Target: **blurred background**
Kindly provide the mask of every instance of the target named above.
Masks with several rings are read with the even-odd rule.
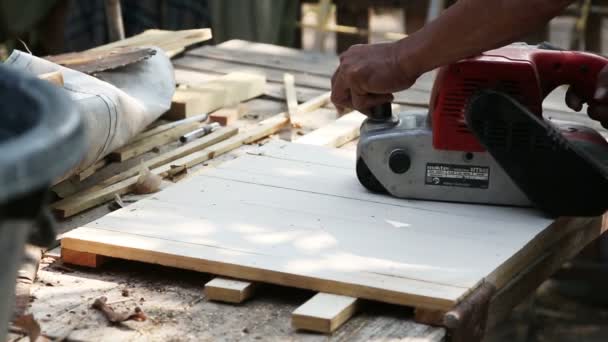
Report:
[[[331,53],[343,51],[353,44],[400,39],[406,34],[417,30],[452,4],[454,0],[379,0],[373,1],[351,0],[126,0],[119,1],[115,0],[0,0],[0,42],[3,56],[16,47],[23,49],[24,42],[35,55],[46,55],[85,50],[117,39],[117,14],[122,20],[121,32],[127,37],[151,28],[174,30],[207,27],[213,28],[214,40],[206,43],[216,44],[235,38]],[[530,43],[548,41],[560,47],[604,53],[608,46],[603,41],[605,28],[604,18],[608,12],[608,0],[579,0],[571,6],[559,17],[537,32],[522,39]]]

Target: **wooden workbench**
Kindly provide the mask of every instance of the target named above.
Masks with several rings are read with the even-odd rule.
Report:
[[[44,331],[51,336],[69,335],[70,339],[85,340],[148,339],[209,340],[223,338],[230,340],[291,340],[296,339],[325,340],[324,336],[296,332],[290,325],[291,312],[314,293],[308,291],[265,285],[253,299],[239,306],[217,304],[201,299],[201,286],[209,279],[208,275],[147,265],[118,261],[95,271],[62,266],[59,262],[44,266],[35,285],[33,294],[36,298],[31,309],[40,319]],[[233,41],[217,48],[205,47],[190,52],[174,61],[177,82],[181,84],[196,84],[216,75],[238,70],[264,72],[270,82],[265,97],[249,101],[250,115],[237,124],[243,125],[285,110],[281,81],[283,72],[288,71],[296,76],[297,87],[300,102],[327,91],[333,66],[337,63],[335,57],[297,52],[283,48]],[[442,341],[446,339],[446,329],[414,322],[414,312],[409,308],[369,302],[363,305],[363,310],[331,337],[336,340],[397,339],[423,341]],[[509,303],[498,305],[493,317],[495,321],[504,319],[516,301],[520,301],[555,270],[563,260],[577,253],[591,237],[578,234],[562,244],[563,249],[550,251],[545,258],[511,281],[507,291]],[[120,301],[123,288],[129,289],[132,300],[118,303],[119,308],[140,305],[151,319],[144,323],[127,323],[125,328],[108,327],[103,318],[89,310],[90,300],[104,294],[112,301]],[[411,91],[398,95],[398,101],[405,106],[422,106],[428,102],[428,91],[432,82],[432,75],[426,75]],[[103,205],[61,223],[64,230],[82,225],[110,212],[108,205]],[[557,94],[548,104],[555,117],[569,117]],[[320,120],[298,130],[303,134],[325,124],[329,119],[325,116]],[[245,146],[220,159],[230,159],[252,148]],[[571,116],[586,124],[597,125],[584,115]],[[281,137],[288,139],[298,135],[294,132],[282,132]],[[353,148],[354,144],[348,144],[343,148]]]

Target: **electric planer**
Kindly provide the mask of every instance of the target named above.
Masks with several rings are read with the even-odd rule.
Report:
[[[356,173],[361,184],[371,191],[388,193],[401,198],[517,206],[536,206],[551,216],[594,216],[603,214],[608,207],[608,143],[596,130],[577,124],[553,122],[542,117],[542,102],[547,95],[560,85],[571,85],[583,99],[593,99],[598,73],[608,62],[606,58],[588,53],[558,50],[547,46],[532,46],[524,44],[513,44],[440,68],[432,92],[429,113],[408,111],[392,114],[390,103],[375,107],[362,125],[357,151]]]

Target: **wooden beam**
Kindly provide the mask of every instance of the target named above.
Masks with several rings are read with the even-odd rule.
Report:
[[[356,313],[357,298],[345,296],[323,293],[318,293],[313,297],[295,310],[292,314],[292,326],[297,329],[306,330],[323,333],[332,333],[342,325]]]
[[[205,296],[210,300],[217,301],[239,304],[250,298],[253,294],[254,290],[254,283],[226,278],[217,277],[205,284],[204,291]]]
[[[74,265],[95,268],[99,267],[109,260],[107,257],[100,255],[92,253],[77,251],[65,248],[61,248],[61,258],[63,262]]]
[[[137,135],[131,139],[130,144],[146,138],[160,133],[172,128],[185,124],[192,122],[202,122],[208,119],[208,114],[204,113],[199,115],[193,116],[188,118],[159,125],[143,132]]]
[[[143,154],[154,149],[154,148],[168,144],[172,142],[178,141],[183,134],[193,131],[201,126],[200,122],[192,122],[190,123],[178,126],[165,131],[158,134],[125,146],[109,154],[108,157],[112,160],[121,162]]]
[[[266,80],[265,76],[257,74],[237,72],[234,72],[226,75],[200,85],[190,86],[184,89],[177,89],[173,98],[171,108],[164,116],[169,119],[177,120],[205,113],[209,113],[220,108],[228,106],[232,106],[249,99],[262,95],[265,92]]]

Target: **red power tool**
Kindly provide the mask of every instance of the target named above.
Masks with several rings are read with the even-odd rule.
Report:
[[[584,99],[592,101],[597,82],[597,74],[608,63],[608,59],[593,54],[518,44],[514,44],[440,68],[434,85],[429,114],[409,112],[393,115],[388,105],[375,108],[362,127],[358,150],[357,175],[362,184],[372,191],[384,191],[398,197],[406,198],[524,206],[534,204],[553,216],[591,216],[603,214],[608,207],[608,142],[593,129],[580,125],[547,121],[542,115],[542,102],[547,95],[560,85],[570,85]]]

